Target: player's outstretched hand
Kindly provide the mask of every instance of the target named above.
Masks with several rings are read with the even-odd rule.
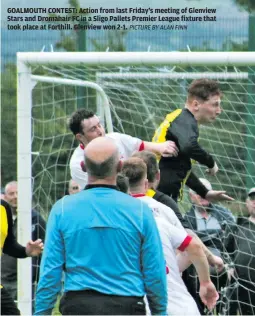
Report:
[[[199,294],[202,301],[207,307],[210,311],[211,310],[214,308],[219,297],[219,295],[214,285],[211,281],[207,281],[209,282],[204,282],[200,284],[200,289]]]
[[[160,144],[161,145],[160,150],[160,154],[164,157],[177,157],[179,151],[175,143],[176,142],[169,141],[167,141]]]
[[[36,256],[40,255],[43,249],[43,243],[41,239],[38,239],[35,241],[30,240],[27,244],[26,247],[26,252],[27,256]]]
[[[222,271],[223,271],[223,270],[225,267],[224,263],[221,257],[214,255],[210,262],[210,265],[213,266],[214,266],[218,273]]]
[[[210,175],[215,176],[219,169],[216,162],[215,161],[213,168],[207,169],[206,172]]]
[[[205,198],[207,201],[214,203],[212,202],[225,201],[233,201],[234,199],[226,194],[225,195],[226,191],[221,191],[209,190],[206,195]]]

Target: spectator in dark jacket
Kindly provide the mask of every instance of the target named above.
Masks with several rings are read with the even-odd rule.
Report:
[[[231,226],[226,229],[224,244],[232,262],[232,266],[229,273],[231,283],[227,292],[227,300],[228,314],[236,314],[238,309],[239,315],[255,315],[255,186],[248,193],[246,201],[246,206],[249,213],[249,217],[240,217],[237,219],[237,223]]]
[[[214,255],[222,257],[224,248],[222,241],[224,229],[228,226],[235,223],[235,219],[230,210],[220,205],[210,203],[210,202],[202,198],[192,190],[190,190],[190,198],[192,202],[192,208],[186,213],[184,217],[189,224],[190,228],[198,235],[203,242],[211,251]],[[204,307],[197,293],[198,286],[198,282],[194,268],[192,266],[186,270],[183,276],[187,287],[197,303],[201,314],[204,310]],[[214,268],[211,268],[211,278],[218,291],[220,291],[221,287],[225,287],[227,280],[227,275],[225,270],[219,274],[217,272]],[[208,180],[201,178],[199,179],[208,190],[212,190],[212,186]],[[221,301],[220,297],[219,304]]]
[[[194,191],[190,190],[190,198],[192,202],[192,206],[190,210],[186,213],[184,217],[189,224],[190,228],[196,232],[199,237],[203,240],[205,244],[209,247],[218,249],[222,252],[222,232],[224,227],[230,223],[234,223],[235,219],[230,210],[222,206],[217,204],[213,204],[206,200],[202,198],[197,194]],[[208,190],[212,190],[212,186],[208,180],[201,178],[200,177],[200,181],[206,186]]]

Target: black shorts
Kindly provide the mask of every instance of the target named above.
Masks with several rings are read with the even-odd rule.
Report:
[[[70,291],[64,294],[60,302],[60,312],[64,315],[146,315],[145,304],[142,297],[109,295],[103,294],[93,290],[85,290],[83,291]]]
[[[11,296],[5,288],[4,287],[0,289],[1,297],[1,315],[20,315],[20,312],[16,304]]]

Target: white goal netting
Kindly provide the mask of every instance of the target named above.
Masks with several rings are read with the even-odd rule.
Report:
[[[222,104],[223,112],[214,124],[200,127],[200,142],[215,158],[220,169],[216,177],[209,179],[214,189],[224,189],[237,200],[227,206],[236,216],[245,215],[247,211],[244,201],[249,187],[255,184],[254,162],[255,158],[255,85],[255,68],[251,65],[243,66],[222,64],[192,66],[175,63],[156,65],[134,64],[126,62],[124,66],[90,65],[81,62],[77,63],[60,62],[53,63],[31,63],[31,75],[38,76],[96,83],[106,93],[109,103],[113,130],[135,136],[147,141],[151,140],[155,130],[168,113],[185,105],[187,88],[193,79],[202,78],[210,78],[218,81],[223,93]],[[32,149],[32,195],[34,208],[46,218],[53,204],[67,192],[68,183],[70,179],[69,161],[73,151],[77,144],[67,126],[67,118],[79,107],[84,107],[97,113],[103,121],[108,123],[104,108],[104,100],[94,88],[60,82],[54,79],[53,82],[44,82],[37,80],[32,92]],[[206,177],[205,168],[197,165],[194,170],[199,176]],[[186,211],[191,207],[187,195],[181,205],[182,211]],[[225,309],[230,299],[224,288],[222,302]],[[250,263],[254,264],[254,238],[251,242]],[[254,274],[254,266],[250,265],[249,273]],[[252,283],[251,276],[246,282]],[[238,248],[234,251],[243,251]]]
[[[222,104],[223,112],[216,122],[212,125],[200,127],[200,142],[206,149],[214,155],[220,167],[220,172],[212,182],[214,187],[224,189],[239,200],[246,194],[246,182],[255,183],[255,175],[249,172],[254,165],[253,159],[255,150],[252,146],[254,139],[255,122],[253,110],[254,94],[253,80],[254,72],[253,68],[239,69],[227,69],[223,67],[200,67],[185,69],[181,67],[128,67],[124,68],[88,67],[82,67],[55,66],[53,70],[48,67],[42,67],[43,71],[49,76],[59,77],[67,79],[92,81],[97,83],[103,88],[109,99],[114,130],[147,140],[151,140],[155,130],[166,114],[178,108],[182,108],[185,103],[187,87],[193,79],[202,77],[213,78],[219,81],[224,95]],[[40,199],[44,200],[47,206],[42,209],[47,213],[53,202],[64,194],[66,189],[66,184],[70,177],[69,173],[68,164],[72,150],[77,144],[67,127],[67,117],[80,106],[98,112],[102,103],[98,98],[95,90],[90,88],[76,87],[54,83],[39,83],[35,86],[33,93],[33,106],[32,110],[33,124],[33,145],[34,194],[35,204],[41,206]]]

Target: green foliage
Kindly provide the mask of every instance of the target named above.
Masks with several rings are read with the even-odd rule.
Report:
[[[227,39],[223,44],[222,49],[224,51],[235,51],[237,52],[246,51],[250,50],[248,48],[248,41],[245,41],[241,43],[238,43],[232,40]]]
[[[254,0],[233,0],[233,1],[239,8],[248,12],[251,13],[255,12],[255,4]]]
[[[69,6],[72,7],[76,8],[79,12],[80,6],[79,1],[77,0],[69,0],[68,3],[69,1]]]
[[[55,45],[55,46],[58,50],[61,49],[62,49],[69,52],[75,52],[77,49],[76,45],[77,47],[76,41],[77,43],[76,36],[73,37],[69,35],[67,37],[62,31],[61,33],[61,38]]]
[[[76,101],[76,90],[74,87],[59,85],[50,85],[38,83],[33,92],[33,107],[32,111],[33,123],[33,137],[32,150],[35,154],[32,157],[32,174],[34,178],[34,192],[33,196],[35,204],[39,207],[41,212],[46,216],[54,202],[65,194],[66,183],[70,178],[69,168],[68,164],[70,159],[73,142],[73,137],[67,127],[67,117],[77,108]],[[42,89],[44,92],[42,95]]]
[[[235,4],[241,9],[246,11],[250,13],[255,12],[255,4],[254,0],[232,0],[234,4]],[[190,1],[195,1],[193,0],[187,0]],[[196,1],[200,1],[202,0],[198,0]]]
[[[106,51],[109,47],[110,51],[118,52],[122,52],[126,51],[125,38],[128,33],[128,32],[124,30],[119,30],[121,31],[108,31],[106,40],[102,41],[102,40],[91,39],[91,41],[95,49],[95,51]]]
[[[95,51],[106,51],[107,48],[110,48],[111,51],[121,52],[126,51],[125,38],[128,32],[124,30],[120,30],[118,31],[110,31],[106,32],[106,36],[105,40],[102,39],[98,40],[94,39],[90,39]],[[56,48],[71,52],[78,51],[86,51],[86,30],[79,30],[77,31],[73,30],[68,33],[61,31],[61,36],[59,41],[55,45]],[[75,7],[79,12],[80,5],[78,0],[69,0],[68,2],[70,7]],[[77,24],[77,22],[73,22],[71,18],[70,24],[72,25]],[[50,14],[51,17],[58,16],[55,14]],[[81,13],[80,15],[86,16],[87,14]],[[61,22],[56,22],[54,23],[58,24]],[[83,24],[87,22],[79,22]],[[70,13],[69,16],[72,16],[72,13]]]
[[[84,30],[75,31],[75,30],[69,32],[68,34],[61,30],[60,36],[60,40],[55,44],[55,46],[58,50],[61,49],[65,51],[72,52],[76,51],[78,50],[79,42],[82,36],[85,38],[86,34]],[[68,3],[70,8],[76,8],[78,13],[80,9],[80,5],[78,0],[69,0]],[[72,20],[73,13],[69,13],[66,15],[71,18],[69,22],[68,23],[72,26],[78,23]],[[49,14],[50,17],[57,17],[57,15],[55,14]],[[86,14],[84,13],[80,13],[78,14],[81,16],[86,16]],[[57,24],[62,23],[60,22],[53,22]]]
[[[16,106],[17,102],[16,93],[16,81],[17,83],[16,65],[12,64],[7,64],[2,74],[1,83],[1,179],[2,185],[4,185],[8,182],[17,179],[17,145],[16,138],[17,126],[16,121],[17,113]]]
[[[192,46],[191,45],[190,49],[192,52],[194,51],[198,51],[205,52],[215,51],[215,49],[210,46],[210,42],[208,41],[203,41],[202,45],[200,47]],[[184,50],[182,51],[186,51],[188,50]]]

